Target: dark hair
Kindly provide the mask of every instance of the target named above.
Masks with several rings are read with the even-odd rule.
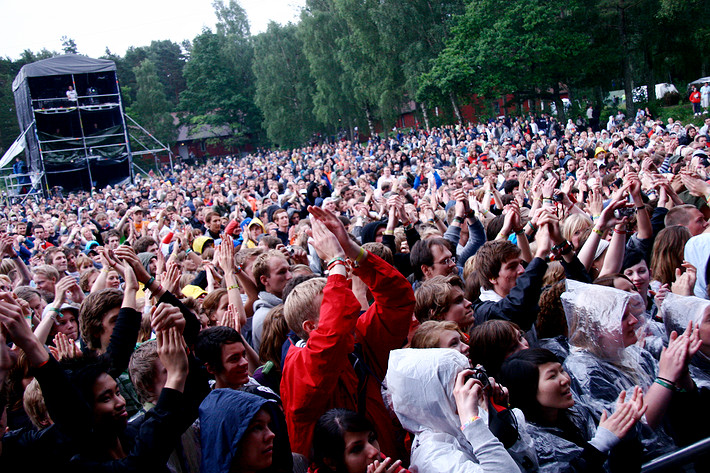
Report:
[[[81,336],[84,341],[89,348],[95,350],[101,348],[101,337],[104,331],[103,321],[109,311],[113,309],[121,307],[123,299],[123,293],[117,289],[107,288],[96,292],[90,293],[81,304],[79,311],[79,325]]]
[[[646,260],[646,256],[643,251],[637,250],[632,250],[626,252],[623,259],[622,266],[622,270],[625,270],[642,262],[643,261],[647,262],[647,266],[650,266]]]
[[[422,280],[424,275],[421,269],[421,265],[434,266],[434,261],[432,251],[432,246],[439,246],[450,250],[449,242],[443,238],[439,237],[418,240],[411,250],[410,257],[411,263],[415,278],[418,280]]]
[[[526,418],[530,421],[539,423],[542,419],[542,409],[537,400],[537,395],[539,380],[539,366],[548,363],[559,363],[557,356],[552,352],[543,348],[532,348],[527,350],[523,350],[511,356],[502,364],[499,374],[499,382],[508,387],[511,406],[521,409]]]
[[[144,236],[138,239],[133,245],[133,248],[136,254],[147,252],[147,249],[154,244],[158,245],[157,244],[156,240],[150,237]]]
[[[539,339],[552,338],[561,335],[568,336],[568,330],[567,321],[561,299],[561,294],[565,291],[566,285],[565,280],[562,280],[545,289],[540,296],[539,301],[540,310],[535,325],[538,337]]]
[[[72,383],[78,390],[84,399],[90,406],[94,406],[94,397],[93,388],[98,378],[103,374],[108,374],[109,365],[103,358],[97,358],[96,360],[82,366],[77,364],[78,368],[68,372]]]
[[[234,343],[244,343],[242,337],[239,332],[232,328],[223,326],[217,326],[215,327],[210,327],[200,332],[197,337],[195,345],[195,354],[200,361],[205,364],[209,364],[212,369],[219,372],[223,369],[222,360],[222,346]]]
[[[483,365],[490,376],[496,376],[502,364],[506,358],[519,344],[522,331],[518,325],[510,321],[494,319],[475,326],[471,332],[469,344],[469,357],[473,366],[479,364]]]
[[[347,469],[344,462],[345,446],[344,436],[346,432],[371,432],[375,434],[374,426],[363,416],[355,412],[345,409],[336,408],[328,411],[319,418],[315,426],[313,438],[314,460],[319,471],[332,471],[331,466],[336,465],[335,473],[346,473]],[[332,464],[326,464],[325,458],[331,460]]]
[[[476,255],[477,268],[481,285],[485,289],[493,289],[493,284],[489,281],[498,277],[502,265],[512,259],[520,256],[521,250],[515,245],[507,240],[495,240],[488,241],[481,247]]]

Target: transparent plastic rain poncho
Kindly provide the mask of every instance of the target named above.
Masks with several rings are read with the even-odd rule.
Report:
[[[702,323],[710,313],[710,301],[693,296],[680,296],[669,292],[666,296],[660,310],[661,315],[665,324],[667,333],[675,331],[680,335],[686,330],[689,322],[698,325]],[[699,387],[705,387],[710,388],[710,358],[699,351],[693,358],[689,367],[691,375]],[[705,343],[710,342],[705,339]]]
[[[534,423],[528,423],[527,428],[528,433],[534,440],[535,448],[539,464],[539,471],[545,473],[571,473],[576,471],[573,465],[574,460],[583,455],[583,448],[571,441],[564,439],[564,435],[560,428],[539,425]],[[596,431],[595,421],[588,409],[578,403],[570,409],[571,419],[574,424],[580,431],[583,437],[588,440],[592,439]]]
[[[476,421],[470,424],[462,432],[453,392],[456,374],[469,367],[469,360],[456,350],[435,348],[423,349],[408,349],[395,350],[390,353],[386,382],[395,412],[404,428],[415,435],[412,449],[410,470],[419,473],[460,473],[499,472],[503,473],[516,472],[519,468],[508,452],[489,430],[484,422]],[[520,429],[524,430],[524,417],[519,410],[516,415]],[[534,459],[532,442],[527,436],[529,451]],[[481,410],[480,417],[485,416]]]
[[[598,421],[604,409],[609,413],[614,412],[616,400],[623,389],[630,393],[637,384],[647,392],[656,376],[657,362],[650,353],[637,345],[625,347],[621,329],[623,316],[628,307],[629,312],[638,318],[644,313],[644,307],[640,295],[608,287],[567,280],[567,289],[561,296],[569,329],[571,351],[563,367],[574,379],[572,387],[581,403],[588,407]],[[674,442],[660,429],[654,432],[644,424],[637,424],[637,430],[647,456],[656,456],[671,450]]]

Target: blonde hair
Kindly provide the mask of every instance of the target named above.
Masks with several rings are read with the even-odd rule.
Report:
[[[48,411],[46,407],[41,388],[37,379],[33,379],[25,389],[23,396],[23,405],[24,409],[34,426],[41,430],[49,426],[51,422]]]
[[[291,330],[303,340],[308,340],[308,335],[303,328],[303,323],[308,320],[318,320],[320,312],[320,301],[318,297],[322,293],[327,281],[326,278],[312,278],[297,285],[289,294],[284,305],[284,316],[290,330]]]
[[[438,348],[440,339],[441,333],[445,331],[457,331],[464,339],[465,337],[459,327],[455,322],[430,320],[423,323],[417,328],[413,335],[409,346],[412,348]]]
[[[569,216],[565,219],[562,228],[562,235],[566,240],[571,242],[573,237],[576,232],[581,230],[586,231],[587,235],[582,237],[579,241],[584,241],[591,231],[593,224],[592,220],[586,215],[577,213]],[[579,248],[575,249],[579,251]]]
[[[60,277],[59,273],[56,268],[50,265],[40,265],[36,267],[31,272],[36,275],[41,275],[49,279],[54,279],[56,283],[59,281]]]

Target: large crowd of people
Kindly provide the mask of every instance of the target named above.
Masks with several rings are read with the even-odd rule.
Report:
[[[646,109],[630,119],[618,113],[600,130],[598,121],[561,123],[547,115],[502,118],[483,123],[401,131],[360,143],[341,139],[292,150],[262,150],[242,157],[226,156],[141,177],[133,184],[56,196],[0,209],[0,471],[316,472],[321,473],[561,472],[638,471],[642,463],[710,435],[710,266],[708,117],[703,126],[655,120]]]

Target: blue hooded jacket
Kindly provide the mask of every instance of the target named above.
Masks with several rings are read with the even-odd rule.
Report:
[[[202,452],[202,463],[201,472],[206,473],[228,473],[235,455],[238,450],[238,445],[247,430],[252,419],[263,406],[270,401],[260,396],[232,389],[215,389],[204,399],[199,408]]]

